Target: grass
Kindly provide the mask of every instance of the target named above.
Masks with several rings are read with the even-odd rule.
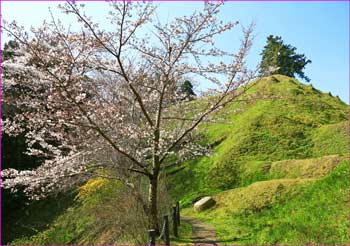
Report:
[[[270,165],[269,175],[271,179],[286,178],[319,178],[325,176],[331,172],[335,168],[336,168],[340,161],[344,160],[346,158],[338,155],[333,155],[329,156],[324,156],[319,158],[315,158],[302,160],[286,160],[274,162]]]
[[[346,136],[348,136],[348,121],[343,121],[341,122],[322,126],[316,129],[312,132],[313,152],[315,156],[331,155],[338,154],[345,154],[349,152],[347,142],[348,140]]]
[[[205,137],[205,144],[214,144],[213,153],[210,157],[205,157],[183,163],[183,165],[170,170],[170,179],[171,195],[176,199],[180,199],[183,206],[190,206],[195,199],[201,196],[213,194],[225,190],[248,185],[254,182],[271,179],[265,174],[272,162],[287,160],[313,158],[326,155],[343,154],[347,153],[347,128],[346,130],[348,106],[337,98],[331,96],[327,93],[322,93],[311,86],[303,84],[294,79],[285,76],[275,75],[261,80],[257,86],[252,88],[248,95],[258,97],[265,96],[265,100],[258,100],[250,99],[246,102],[235,103],[217,113],[214,118],[225,119],[224,123],[205,124],[197,130]]]
[[[135,230],[142,229],[142,218],[137,219],[138,214],[134,210],[135,208],[130,205],[127,199],[130,195],[121,182],[117,181],[100,178],[91,179],[78,190],[74,204],[63,212],[52,222],[48,228],[30,237],[24,237],[16,239],[11,243],[14,245],[32,244],[37,245],[58,244],[110,244],[118,242],[123,243],[127,242],[131,244],[137,242],[144,241],[144,238],[136,238],[132,233],[139,235]],[[137,223],[141,228],[133,226]],[[146,230],[142,231],[146,234]]]
[[[301,189],[309,184],[309,183],[314,181],[314,179],[279,179],[275,180],[272,180],[256,182],[246,187],[238,188],[222,192],[213,197],[217,202],[215,209],[220,210],[224,210],[228,213],[253,213],[258,212],[275,204],[286,200],[298,193]]]
[[[176,238],[172,236],[170,239],[171,245],[183,245],[190,244],[191,242],[192,232],[192,228],[190,224],[185,221],[181,221],[180,225],[178,228],[178,237]]]
[[[260,186],[260,191],[256,191],[250,186],[244,191],[237,189],[229,194],[220,194],[216,197],[218,200],[218,205],[214,208],[205,212],[198,213],[194,213],[192,209],[187,209],[186,214],[196,217],[215,226],[220,241],[228,243],[272,244],[281,243],[311,243],[333,244],[349,244],[349,222],[348,218],[349,212],[349,167],[347,161],[343,161],[331,174],[319,180],[314,181],[308,186],[293,185],[289,184],[295,194],[291,198],[291,193],[284,187],[285,191],[278,193],[278,186],[275,185],[281,181],[271,181],[276,182],[271,192],[271,186],[261,187],[262,183],[255,185]],[[260,199],[255,197],[256,193],[263,194],[263,202],[259,202]],[[274,202],[269,202],[268,207],[265,201],[272,201],[277,196],[281,197]],[[237,197],[240,193],[245,195],[244,201]],[[263,193],[266,192],[274,195],[270,196]],[[241,206],[241,210],[236,208]],[[252,200],[247,199],[250,196]]]
[[[347,121],[348,105],[327,93],[323,93],[308,85],[301,84],[297,80],[278,75],[265,78],[248,93],[262,95],[269,99],[236,104],[217,113],[216,117],[225,119],[226,123],[205,124],[198,131],[206,136],[206,143],[215,145],[212,156],[197,159],[185,163],[170,176],[170,186],[172,195],[177,198],[182,198],[181,203],[187,215],[194,216],[214,225],[221,242],[232,243],[272,244],[277,243],[349,243],[347,217],[350,211],[346,206],[348,185],[347,166],[344,155],[348,153],[347,140]],[[206,195],[212,195],[217,201],[216,207],[201,213],[194,213],[190,207],[195,200]]]

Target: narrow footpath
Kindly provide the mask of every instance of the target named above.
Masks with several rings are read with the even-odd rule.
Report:
[[[188,217],[181,217],[181,220],[185,221],[190,224],[191,224],[192,228],[192,245],[198,245],[196,246],[203,245],[219,245],[217,242],[216,236],[216,232],[213,226],[204,223],[197,219],[192,218]]]

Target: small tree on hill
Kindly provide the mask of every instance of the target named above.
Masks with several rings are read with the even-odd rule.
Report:
[[[310,80],[304,73],[303,71],[306,65],[312,61],[307,59],[304,54],[296,54],[296,48],[290,45],[284,44],[281,37],[271,35],[267,37],[267,43],[264,48],[261,54],[262,58],[260,72],[262,74],[280,74],[292,77],[296,77],[294,76],[297,75],[301,78],[309,82]]]
[[[193,87],[192,83],[188,80],[185,80],[180,86],[179,92],[183,95],[182,96],[183,100],[193,100],[193,99],[196,95],[194,91],[193,92]]]
[[[4,84],[15,89],[19,84],[28,88],[31,94],[19,93],[13,98],[14,93],[4,94],[5,100],[14,101],[24,109],[15,118],[4,121],[4,130],[9,134],[23,133],[23,122],[26,122],[26,138],[31,155],[43,155],[46,159],[45,163],[36,169],[21,171],[12,169],[2,170],[3,186],[7,188],[25,187],[24,191],[34,198],[39,198],[44,194],[55,192],[76,184],[76,178],[86,174],[123,180],[133,192],[136,180],[142,177],[148,181],[148,197],[136,194],[149,218],[149,228],[159,229],[158,220],[159,177],[173,158],[181,160],[206,153],[206,149],[194,141],[194,130],[214,112],[232,102],[254,84],[246,84],[256,76],[245,67],[247,53],[251,45],[252,26],[245,30],[241,46],[237,53],[223,51],[214,45],[217,36],[230,30],[236,26],[236,22],[223,24],[217,18],[219,8],[223,3],[205,3],[202,11],[197,11],[189,16],[176,18],[173,22],[151,24],[154,7],[150,4],[114,1],[110,3],[109,21],[113,24],[114,30],[105,30],[90,17],[85,14],[83,6],[68,1],[62,8],[65,13],[75,16],[82,25],[80,31],[74,32],[55,19],[39,28],[33,28],[30,35],[15,23],[5,24],[4,29],[20,43],[23,56],[4,62],[3,67],[17,76],[4,79]],[[211,91],[211,100],[203,101],[200,107],[193,109],[177,97],[178,82],[189,76],[201,77],[203,83],[213,83],[216,87]],[[228,63],[216,62],[215,58],[224,56],[231,58]],[[143,27],[154,28],[152,32],[140,32]],[[200,59],[214,57],[203,65]],[[141,37],[140,33],[148,33]],[[154,34],[153,40],[149,34]]]

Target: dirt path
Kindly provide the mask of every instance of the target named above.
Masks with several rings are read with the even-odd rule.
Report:
[[[192,228],[192,244],[195,245],[218,245],[216,237],[216,233],[214,227],[208,224],[206,224],[197,219],[192,218],[188,217],[181,217],[181,219],[191,224]]]

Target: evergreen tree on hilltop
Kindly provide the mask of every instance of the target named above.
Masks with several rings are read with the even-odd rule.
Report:
[[[184,94],[185,95],[183,100],[193,100],[193,99],[196,95],[194,91],[193,90],[193,86],[191,82],[187,80],[185,80],[180,86],[180,93]]]
[[[296,74],[301,78],[308,82],[311,80],[305,75],[303,71],[306,65],[312,61],[307,59],[304,54],[296,54],[296,48],[290,45],[284,44],[281,37],[271,35],[267,37],[267,43],[264,48],[261,54],[262,58],[260,72],[262,75],[267,74],[280,74],[285,75],[291,77],[295,77]]]

